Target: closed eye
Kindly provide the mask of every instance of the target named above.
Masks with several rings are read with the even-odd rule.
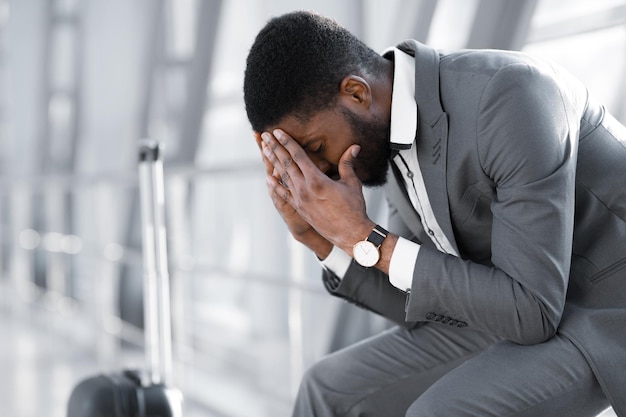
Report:
[[[317,154],[322,152],[324,149],[324,147],[322,143],[321,142],[315,147],[309,148],[311,153]]]

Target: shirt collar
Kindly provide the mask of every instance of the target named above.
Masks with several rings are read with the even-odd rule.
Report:
[[[399,150],[410,149],[414,143],[417,133],[417,104],[415,100],[415,70],[414,57],[402,51],[395,47],[390,47],[384,51],[383,56],[393,56],[394,60],[394,76],[392,94],[390,135],[390,144],[392,149]]]

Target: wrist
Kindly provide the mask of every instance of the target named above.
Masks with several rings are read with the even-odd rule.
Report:
[[[379,225],[375,225],[366,238],[357,242],[353,247],[353,257],[357,263],[366,268],[377,265],[381,259],[381,254],[382,246],[389,233],[389,232]]]
[[[368,219],[366,222],[359,226],[351,229],[351,233],[348,234],[344,243],[339,247],[342,249],[348,254],[352,257],[354,257],[354,245],[361,241],[366,240],[376,225],[375,223]]]
[[[307,247],[321,260],[325,259],[329,255],[334,245],[318,233],[313,229],[305,234],[300,235],[295,239]]]

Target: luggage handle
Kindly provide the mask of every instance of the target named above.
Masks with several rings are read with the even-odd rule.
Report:
[[[141,382],[145,386],[156,384],[172,386],[172,349],[170,295],[166,239],[164,182],[162,148],[158,141],[143,138],[139,142],[138,157],[139,183],[142,231],[144,307],[144,326],[147,373]]]

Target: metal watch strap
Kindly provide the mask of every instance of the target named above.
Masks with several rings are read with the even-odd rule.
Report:
[[[373,243],[376,247],[380,247],[382,243],[388,234],[389,232],[377,224],[369,235],[367,239],[369,242]]]

